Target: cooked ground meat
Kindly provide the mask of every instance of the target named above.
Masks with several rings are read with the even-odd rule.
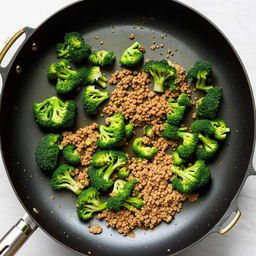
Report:
[[[98,234],[102,233],[102,227],[99,225],[93,225],[95,226],[90,226],[89,228],[89,232],[93,234]]]
[[[81,158],[81,165],[83,166],[87,166],[89,165],[91,161],[91,157],[97,148],[96,141],[99,135],[98,128],[98,124],[96,123],[92,123],[91,125],[81,128],[74,133],[70,132],[67,131],[62,133],[63,137],[61,144],[63,147],[68,145],[71,144],[75,145],[77,148],[77,152],[80,154]]]
[[[141,71],[124,70],[115,72],[109,81],[109,83],[116,86],[115,90],[113,91],[108,105],[103,109],[103,113],[110,116],[117,112],[121,112],[126,119],[134,123],[135,127],[143,127],[148,124],[153,125],[152,134],[150,137],[143,136],[143,143],[146,145],[152,145],[158,148],[158,152],[151,161],[144,159],[140,162],[135,158],[130,158],[127,167],[131,172],[127,180],[134,178],[138,181],[134,189],[139,192],[136,196],[143,199],[144,205],[140,210],[136,209],[133,213],[126,209],[122,209],[116,213],[107,209],[97,215],[99,219],[106,218],[106,225],[117,229],[118,232],[133,238],[135,235],[132,231],[135,227],[148,228],[153,228],[163,221],[170,222],[175,214],[181,210],[182,204],[187,198],[191,201],[195,201],[198,195],[186,195],[173,190],[170,180],[173,175],[170,169],[172,162],[172,156],[166,152],[170,146],[175,150],[178,145],[177,141],[167,140],[159,135],[164,128],[163,124],[166,120],[166,115],[171,109],[168,105],[168,99],[171,97],[176,99],[179,95],[179,91],[188,93],[190,95],[191,91],[187,82],[185,69],[174,63],[168,61],[168,63],[176,68],[178,77],[176,82],[179,82],[179,90],[173,91],[168,89],[161,95],[157,94],[150,89],[151,80],[148,73]],[[93,124],[80,129],[75,133],[69,132],[64,132],[63,135],[62,147],[72,143],[77,147],[82,159],[82,164],[85,168],[82,171],[77,169],[72,173],[81,185],[81,189],[89,184],[89,180],[87,170],[91,160],[92,155],[96,149],[96,141],[99,135],[97,123]],[[96,225],[89,228],[89,233],[98,234],[102,232],[101,226]],[[109,117],[106,117],[106,124],[109,124]],[[115,173],[112,178],[118,178]]]
[[[145,72],[132,71],[124,69],[124,70],[115,72],[111,77],[109,83],[117,86],[113,92],[108,106],[104,108],[103,112],[110,116],[116,112],[120,112],[136,126],[144,126],[148,124],[154,125],[155,124],[161,124],[166,117],[166,114],[172,109],[168,106],[167,99],[171,97],[175,98],[179,96],[179,92],[172,92],[171,90],[167,90],[162,95],[158,95],[152,91],[150,89],[149,85],[151,82],[149,74]],[[189,85],[185,80],[186,76],[185,69],[174,63],[168,61],[168,63],[176,68],[178,77],[176,82],[179,82],[179,90],[190,95],[191,91]]]
[[[172,174],[170,170],[170,166],[172,163],[172,157],[165,152],[170,142],[163,138],[159,138],[150,139],[144,136],[144,142],[146,143],[152,144],[158,148],[158,152],[151,162],[145,159],[141,162],[137,162],[135,158],[132,158],[129,163],[128,168],[132,171],[127,179],[136,178],[138,182],[134,190],[139,191],[138,197],[143,198],[144,204],[141,210],[135,210],[135,212],[130,212],[129,210],[123,209],[117,212],[106,210],[97,215],[99,219],[106,218],[106,225],[114,227],[122,234],[126,235],[137,226],[140,227],[153,228],[163,221],[170,222],[175,214],[181,210],[183,201],[188,197],[174,190],[169,182],[172,177]]]
[[[135,37],[135,36],[132,32],[129,36],[129,39],[133,40]]]

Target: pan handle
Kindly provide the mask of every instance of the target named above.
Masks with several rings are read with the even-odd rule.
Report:
[[[30,36],[31,36],[35,29],[28,27],[26,27],[20,30],[11,37],[4,47],[0,52],[0,69],[3,81],[4,84],[4,81],[11,65],[14,59],[14,57],[12,58],[10,62],[6,67],[2,67],[1,64],[4,58],[8,51],[18,38],[22,36],[24,34],[26,34],[26,38],[22,43],[19,48],[21,48]]]
[[[14,35],[13,36],[6,44],[0,53],[0,65],[1,63],[4,58],[6,54],[10,48],[21,35],[25,33],[25,31],[26,30],[22,29],[20,30]]]
[[[10,256],[14,255],[32,233],[36,230],[37,226],[36,224],[28,214],[25,214],[6,234],[0,241],[0,256]]]

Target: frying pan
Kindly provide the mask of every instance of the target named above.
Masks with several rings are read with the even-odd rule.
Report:
[[[210,21],[194,10],[178,2],[165,0],[158,4],[150,5],[147,0],[139,1],[129,0],[129,9],[116,0],[106,1],[87,0],[78,2],[65,8],[49,18],[36,29],[25,28],[17,33],[6,46],[0,57],[2,59],[10,46],[21,34],[26,34],[26,38],[7,67],[0,69],[4,85],[1,96],[0,127],[2,155],[10,181],[17,196],[27,212],[0,242],[0,255],[13,255],[26,239],[38,226],[53,238],[71,249],[84,254],[101,255],[175,255],[196,243],[210,233],[217,232],[224,234],[235,224],[241,214],[237,207],[237,197],[247,177],[255,174],[252,164],[252,155],[254,149],[255,121],[254,101],[248,77],[240,60],[232,46],[222,33]],[[86,42],[96,49],[114,50],[117,57],[130,45],[129,34],[134,32],[136,39],[147,49],[145,57],[157,60],[164,58],[159,53],[165,53],[167,49],[178,49],[172,59],[187,69],[198,59],[210,60],[214,67],[213,84],[223,87],[224,100],[218,116],[226,121],[232,130],[215,160],[209,163],[212,173],[212,182],[200,194],[199,203],[185,202],[183,209],[170,224],[163,223],[151,231],[136,229],[136,238],[130,239],[122,236],[111,228],[106,228],[103,222],[94,220],[93,224],[99,222],[103,228],[103,233],[97,236],[89,234],[86,225],[80,222],[76,215],[75,196],[66,191],[56,193],[49,187],[49,176],[41,171],[35,163],[33,155],[35,146],[45,133],[38,126],[33,119],[31,105],[56,94],[54,87],[46,80],[46,72],[49,65],[56,60],[55,45],[63,40],[63,35],[70,31],[79,31],[85,36]],[[78,105],[78,114],[73,130],[99,120],[86,116],[80,102],[81,92],[75,98]],[[154,32],[159,42],[166,46],[161,50],[153,51],[149,49],[152,43],[152,32]],[[120,67],[116,65],[103,71],[108,76]],[[230,224],[223,229],[222,226],[233,212],[235,215]],[[99,40],[93,39],[97,35],[105,45],[100,45]],[[160,39],[160,34],[167,35],[164,39]],[[50,200],[51,196],[55,196],[56,200]],[[108,91],[114,90],[110,85]]]

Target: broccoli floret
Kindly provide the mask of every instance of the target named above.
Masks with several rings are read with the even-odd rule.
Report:
[[[181,157],[186,159],[187,158],[193,154],[196,148],[196,147],[198,140],[198,136],[196,133],[192,133],[186,132],[187,127],[183,127],[179,128],[175,126],[165,123],[164,125],[164,129],[161,133],[162,136],[167,139],[177,139],[181,138],[183,141],[183,142],[177,149],[177,151],[180,156]]]
[[[144,53],[137,48],[141,46],[140,43],[136,42],[133,44],[128,48],[124,51],[119,61],[121,65],[128,67],[132,67],[136,66],[141,63],[144,57]]]
[[[106,100],[110,97],[109,96],[108,92],[103,92],[97,89],[96,90],[94,85],[87,85],[89,86],[85,86],[82,97],[82,101],[84,106],[84,108],[87,114],[92,115],[98,114],[97,113],[98,109],[101,104]]]
[[[98,65],[103,66],[107,65],[112,64],[115,60],[114,52],[112,51],[107,52],[106,50],[101,50],[103,51],[94,52],[96,53],[91,53],[88,58],[89,61],[94,65]]]
[[[164,86],[168,79],[172,79],[176,78],[176,69],[168,64],[166,60],[161,60],[163,61],[152,61],[148,63],[146,63],[143,67],[143,71],[149,72],[152,76],[154,81],[154,91],[162,93],[163,91],[164,93]]]
[[[210,138],[206,134],[206,136],[201,135],[203,134],[199,134],[198,137],[203,144],[198,146],[196,149],[195,154],[196,159],[208,160],[212,158],[215,154],[217,151],[219,146],[218,142]]]
[[[77,199],[77,213],[80,219],[84,221],[87,221],[93,217],[94,213],[102,211],[107,208],[107,202],[102,202],[99,196],[100,195],[96,188],[91,187],[81,192]]]
[[[169,103],[168,105],[172,108],[170,112],[167,114],[166,115],[168,124],[176,125],[176,126],[180,124],[184,117],[186,111],[186,107],[178,104],[179,103],[174,103],[172,98],[169,99]]]
[[[170,154],[172,155],[173,165],[179,166],[185,163],[185,160],[180,157],[177,151],[174,151]]]
[[[177,101],[178,105],[180,106],[191,107],[191,105],[192,105],[188,96],[186,93],[181,93],[178,98]]]
[[[212,86],[208,86],[205,84],[208,78],[211,76],[212,72],[212,67],[210,62],[204,61],[197,61],[192,68],[188,71],[187,78],[191,78],[196,80],[196,88],[202,90],[207,91],[212,88],[214,87]]]
[[[80,68],[77,70],[72,70],[69,64],[69,60],[62,60],[58,63],[54,63],[48,68],[48,72],[47,75],[50,80],[55,80],[57,81],[56,86],[56,90],[59,94],[63,94],[63,95],[72,93],[78,86],[85,82],[86,77],[87,75],[87,71],[85,67]]]
[[[95,154],[97,155],[93,157],[93,159],[92,164],[88,171],[88,174],[93,185],[93,186],[99,190],[105,191],[110,187],[113,185],[113,181],[111,178],[111,176],[115,170],[119,170],[120,169],[126,164],[128,160],[125,153],[124,153],[120,151],[109,150],[105,150]],[[100,153],[101,154],[97,156],[98,153],[99,154]],[[103,159],[99,158],[102,157]]]
[[[103,150],[98,152],[94,154],[93,154],[92,158],[91,163],[93,167],[98,168],[105,167],[105,166],[110,164],[111,162],[115,160],[117,151],[111,150]]]
[[[81,158],[77,151],[77,149],[74,145],[70,144],[70,145],[65,146],[62,151],[63,156],[65,160],[68,164],[75,165],[80,164],[81,160]]]
[[[150,137],[153,135],[153,126],[152,125],[148,125],[144,127],[144,135]]]
[[[36,163],[42,170],[47,171],[53,170],[57,167],[57,163],[59,154],[61,148],[60,143],[62,139],[62,136],[58,134],[48,134],[41,139],[37,145],[35,149],[35,155],[34,153]]]
[[[130,172],[130,170],[125,167],[124,167],[120,169],[119,169],[117,173],[118,177],[122,179],[123,179],[129,176]]]
[[[176,176],[171,181],[173,188],[181,193],[193,193],[204,185],[210,180],[210,175],[211,177],[210,171],[205,164],[206,163],[202,160],[197,160],[193,165],[186,168],[179,166],[172,165],[171,170]]]
[[[216,120],[211,121],[211,123],[214,128],[214,137],[219,140],[225,140],[227,135],[227,133],[231,132],[230,131],[230,128],[227,127],[225,122],[223,120],[219,119],[214,119]]]
[[[205,120],[201,119],[203,120],[197,120],[192,123],[191,128],[193,133],[199,133],[197,134],[201,133],[205,135],[212,136],[214,135],[215,131],[215,130],[210,120]]]
[[[103,148],[101,149],[106,149],[119,147],[122,143],[125,135],[125,123],[124,118],[121,113],[116,113],[110,117],[110,126],[105,126],[101,125],[99,126],[100,134],[99,139],[98,137],[97,143],[98,147]]]
[[[51,179],[50,184],[54,190],[68,189],[72,191],[74,193],[78,195],[82,192],[81,191],[77,182],[72,178],[71,174],[75,169],[75,168],[66,164],[62,164],[54,171]]]
[[[128,139],[129,139],[133,136],[134,132],[134,124],[131,122],[130,122],[126,125],[125,126],[125,138]]]
[[[130,197],[132,191],[136,184],[137,180],[135,179],[131,179],[130,181],[126,181],[119,179],[117,179],[114,184],[114,187],[112,192],[112,196],[107,199],[107,207],[108,209],[113,211],[117,211],[121,209],[121,207],[124,207],[131,211],[135,211],[135,208],[140,209],[143,205],[143,200],[135,197]]]
[[[70,127],[73,125],[76,112],[76,105],[74,101],[72,100],[67,101],[63,102],[58,98],[54,96],[52,97],[47,99],[40,103],[37,103],[33,104],[33,111],[35,119],[38,123],[40,125],[45,128],[52,130],[65,129]]]
[[[176,126],[180,124],[184,117],[187,108],[191,106],[191,103],[189,98],[187,94],[183,93],[178,97],[177,102],[178,103],[174,103],[172,98],[169,99],[169,106],[173,109],[165,116],[167,116],[167,120],[169,124],[176,125]]]
[[[154,147],[144,146],[143,143],[143,138],[136,138],[133,142],[132,149],[136,154],[139,157],[150,159],[154,157],[154,156],[158,151],[158,149],[157,148],[153,146]]]
[[[220,87],[215,87],[211,89],[210,88],[207,92],[207,96],[203,97],[197,101],[197,108],[196,112],[198,117],[200,118],[213,119],[215,118],[222,98],[222,88]]]
[[[91,85],[97,83],[103,88],[106,88],[107,86],[106,81],[107,83],[107,78],[102,74],[99,66],[94,66],[89,69],[87,74],[86,83],[87,85]]]
[[[85,44],[83,37],[80,33],[76,32],[72,32],[65,34],[63,43],[61,43],[57,44],[56,48],[57,52],[57,57],[60,58],[68,59],[73,62],[80,62],[85,58],[88,56],[91,51],[91,46]]]

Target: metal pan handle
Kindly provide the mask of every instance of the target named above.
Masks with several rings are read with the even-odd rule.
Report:
[[[1,64],[4,58],[8,51],[11,47],[16,41],[16,40],[24,34],[26,34],[26,38],[22,43],[19,48],[21,48],[30,36],[34,31],[34,29],[29,27],[26,27],[20,30],[11,37],[4,47],[0,52],[0,69],[3,80],[4,83],[4,81],[8,72],[12,62],[14,58],[14,56],[12,59],[9,64],[5,67],[2,67]]]
[[[25,214],[5,235],[0,241],[0,256],[11,256],[15,254],[18,250],[24,243],[32,233],[36,230],[37,226],[28,214]]]

